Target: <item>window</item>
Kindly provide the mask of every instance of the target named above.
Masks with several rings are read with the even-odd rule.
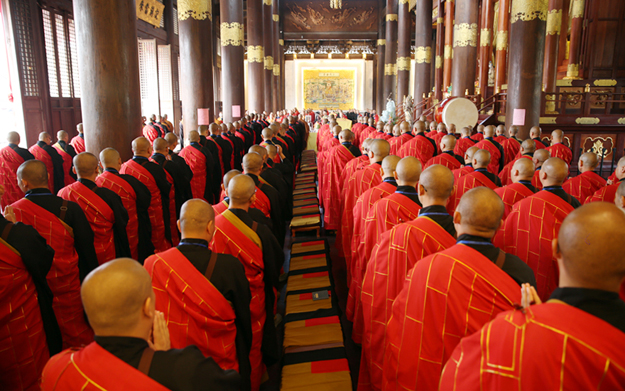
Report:
[[[167,114],[169,118],[173,118],[173,89],[172,80],[171,45],[158,45],[158,70],[160,102],[160,109],[161,115]]]
[[[159,95],[158,64],[157,55],[157,49],[156,40],[152,39],[138,39],[139,64],[141,99],[141,107],[142,115],[148,117],[153,114],[160,114]]]
[[[42,10],[43,22],[43,26],[45,45],[47,65],[48,69],[50,97],[60,97],[57,79],[56,56],[54,41],[54,35],[50,18],[50,12],[44,9]]]
[[[19,0],[11,0],[12,19],[18,60],[19,71],[22,77],[22,94],[25,96],[39,96],[38,69],[35,58],[34,47],[33,48],[34,36],[32,22],[30,15],[31,11],[30,2]]]
[[[174,6],[172,10],[173,10],[173,24],[174,32],[177,36],[179,33],[179,25],[177,8]]]

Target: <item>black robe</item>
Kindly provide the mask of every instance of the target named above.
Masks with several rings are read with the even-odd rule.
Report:
[[[159,164],[149,161],[147,157],[134,156],[133,160],[144,167],[152,176],[155,181],[160,193],[163,214],[163,218],[165,233],[165,238],[171,242],[172,242],[172,238],[170,226],[169,196],[171,185],[168,180],[164,169]]]
[[[56,194],[65,186],[64,182],[65,178],[63,164],[64,161],[62,157],[55,148],[49,145],[42,141],[38,141],[37,145],[46,151],[50,155],[53,165],[53,173],[47,173],[53,177],[54,181],[54,193]]]
[[[286,233],[285,222],[283,218],[281,199],[277,190],[271,186],[261,183],[257,176],[252,174],[246,174],[253,179],[257,187],[266,195],[270,202],[271,207],[270,216],[276,237],[281,246],[283,247]]]

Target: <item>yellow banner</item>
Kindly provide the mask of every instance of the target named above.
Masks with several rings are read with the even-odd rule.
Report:
[[[316,110],[324,109],[345,110],[353,109],[355,106],[355,70],[339,70],[325,69],[319,70],[303,69],[304,93],[304,102],[305,108]]]
[[[136,13],[138,18],[147,22],[156,27],[160,27],[160,22],[163,15],[164,5],[156,0],[136,0]]]

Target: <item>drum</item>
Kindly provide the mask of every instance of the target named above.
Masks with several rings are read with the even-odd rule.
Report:
[[[477,124],[479,117],[478,109],[473,102],[468,99],[460,97],[451,97],[442,101],[435,113],[435,119],[438,123],[442,122],[447,126],[454,124],[459,131],[462,127],[468,127],[472,128]]]

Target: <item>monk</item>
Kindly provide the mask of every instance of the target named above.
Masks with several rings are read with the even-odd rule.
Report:
[[[396,155],[398,154],[403,145],[414,138],[414,136],[411,131],[410,124],[404,121],[399,124],[399,128],[400,134],[393,138],[389,142],[391,149],[391,154]]]
[[[498,125],[495,129],[495,135],[494,139],[500,144],[506,140],[507,140],[507,138],[505,134],[506,128],[505,130],[505,125]]]
[[[363,324],[362,353],[358,388],[363,390],[374,389],[381,389],[382,381],[382,368],[386,325],[390,316],[392,303],[402,287],[407,274],[418,261],[430,255],[444,250],[454,245],[456,233],[452,217],[447,213],[445,206],[453,188],[453,177],[446,167],[439,165],[434,165],[423,171],[418,184],[419,198],[423,206],[416,220],[400,224],[382,234],[380,240],[373,250],[363,278],[361,298],[361,311]]]
[[[19,147],[20,139],[19,133],[12,131],[7,134],[8,145],[0,150],[0,183],[4,188],[3,194],[0,198],[0,209],[4,210],[9,205],[25,196],[18,186],[16,174],[19,166],[26,161],[36,159],[27,149]]]
[[[180,151],[180,155],[189,166],[193,174],[190,184],[193,198],[199,199],[203,199],[209,202],[215,203],[215,193],[213,180],[214,168],[214,162],[210,150],[200,144],[200,135],[196,130],[191,130],[188,136],[189,144]]]
[[[402,289],[394,300],[386,332],[382,390],[407,389],[436,390],[442,369],[461,338],[478,330],[500,312],[512,309],[515,303],[520,303],[521,296],[519,287],[521,283],[534,283],[533,273],[519,258],[505,253],[492,245],[491,240],[502,223],[504,205],[493,190],[483,187],[471,190],[464,195],[454,215],[454,222],[458,237],[456,245],[418,261],[409,273]]]
[[[267,149],[258,145],[253,145],[248,152],[254,152],[258,154],[262,157],[263,163],[262,171],[258,177],[259,181],[265,185],[273,187],[276,190],[280,200],[283,221],[290,221],[292,217],[292,211],[293,207],[292,200],[292,187],[289,188],[281,173],[279,171],[271,169],[266,164],[268,156]]]
[[[512,184],[497,188],[495,190],[502,200],[505,206],[504,217],[504,221],[512,210],[513,205],[521,200],[531,196],[536,193],[536,189],[531,182],[534,175],[534,163],[529,159],[518,159],[513,165],[511,172],[511,176]]]
[[[232,170],[225,174],[221,187],[222,186],[225,197],[220,203],[216,204],[213,208],[216,214],[221,214],[227,210],[228,210],[230,202],[228,192],[228,187],[230,180],[236,176],[243,174],[238,170]],[[263,224],[272,230],[273,226],[270,218],[266,217],[263,212],[253,206],[249,206],[248,213],[253,220],[259,224]]]
[[[470,138],[471,128],[467,127],[463,127],[460,132],[461,136],[456,143],[453,151],[455,155],[461,156],[465,156],[466,151],[471,147],[475,146],[475,141]]]
[[[128,214],[128,222],[126,226],[126,233],[132,258],[138,260],[141,264],[150,255],[154,253],[154,246],[151,241],[151,225],[148,211],[151,201],[151,195],[148,187],[132,176],[118,173],[122,166],[121,158],[118,152],[112,148],[106,148],[100,154],[100,164],[104,172],[97,177],[95,183],[101,188],[106,188],[116,193],[120,198]]]
[[[136,261],[129,259],[118,259],[99,267],[87,277],[81,290],[81,296],[85,311],[96,334],[95,341],[84,348],[67,350],[51,358],[43,372],[42,390],[94,390],[135,389],[160,391],[169,390],[195,390],[200,384],[208,389],[233,391],[241,388],[241,377],[235,370],[222,370],[213,358],[204,356],[196,346],[186,346],[181,349],[170,349],[170,338],[167,323],[162,313],[155,310],[155,297],[148,272]]]
[[[611,239],[624,236],[625,216],[614,206],[604,202],[585,206],[571,213],[563,222],[558,237],[553,240],[553,252],[559,268],[559,286],[544,305],[531,288],[529,296],[538,304],[525,309],[502,313],[476,333],[463,339],[445,366],[440,383],[440,390],[475,390],[530,389],[552,390],[571,389],[599,389],[614,390],[621,389],[625,383],[625,316],[625,303],[618,296],[618,290],[625,276],[623,257],[625,242]],[[510,366],[510,357],[515,357],[514,365]]]
[[[585,203],[596,202],[602,201],[603,202],[612,202],[615,196],[618,187],[625,177],[625,157],[622,157],[618,162],[614,174],[613,174],[616,179],[616,182],[599,189],[585,200]]]
[[[474,145],[480,149],[484,149],[490,152],[491,156],[491,162],[488,167],[488,171],[496,175],[502,170],[505,164],[505,159],[503,147],[493,138],[495,130],[494,126],[490,125],[485,127],[484,134],[484,139],[476,144]]]
[[[533,156],[533,160],[535,167],[535,172],[534,177],[531,183],[539,190],[543,188],[542,182],[540,179],[540,171],[543,164],[550,158],[550,154],[548,150],[544,149],[537,149]]]
[[[66,186],[71,184],[76,181],[75,175],[72,170],[73,166],[73,159],[77,154],[72,145],[68,144],[69,137],[68,133],[63,130],[57,131],[57,142],[53,146],[56,150],[63,160],[64,182]]]
[[[64,180],[65,176],[64,172],[63,159],[59,154],[55,148],[51,146],[51,138],[49,134],[45,132],[41,132],[39,135],[39,141],[29,149],[29,152],[38,160],[42,161],[45,165],[50,177],[48,182],[50,191],[56,194],[60,189],[64,187]]]
[[[594,172],[599,162],[599,160],[596,154],[591,152],[588,152],[581,155],[578,163],[579,175],[567,180],[563,185],[564,191],[570,194],[582,203],[600,189],[606,186],[606,180]]]
[[[47,280],[53,295],[53,309],[61,331],[63,340],[63,348],[77,347],[90,343],[93,339],[93,332],[85,320],[79,295],[80,285],[86,275],[98,266],[98,260],[94,246],[94,234],[86,217],[80,206],[73,202],[64,200],[50,193],[48,185],[48,174],[44,163],[38,160],[29,160],[20,166],[17,173],[18,183],[26,197],[11,205],[17,221],[33,226],[55,252],[51,270],[47,275]]]
[[[152,114],[149,118],[148,122],[143,128],[142,133],[145,138],[151,143],[157,138],[165,136],[159,125],[155,124],[156,120],[156,115]]]
[[[173,132],[174,130],[173,124],[169,121],[168,120],[168,116],[167,114],[163,114],[161,123],[167,127],[168,131],[168,133]]]
[[[572,160],[573,155],[570,148],[563,144],[564,138],[564,132],[559,129],[555,129],[551,134],[552,138],[551,142],[551,146],[546,148],[550,153],[550,157],[556,157],[560,158],[570,165]]]
[[[120,257],[130,257],[131,255],[126,229],[129,217],[120,197],[110,189],[99,187],[95,182],[98,175],[98,160],[92,153],[84,152],[74,157],[74,169],[78,181],[61,189],[58,195],[65,200],[74,202],[82,208],[94,234],[94,244],[99,265]]]
[[[463,195],[471,189],[482,186],[487,187],[493,190],[498,187],[501,187],[501,183],[498,177],[487,169],[491,161],[490,153],[487,150],[481,149],[474,153],[472,164],[474,171],[460,178],[455,187],[454,193],[450,199],[449,209],[450,213],[456,209]]]
[[[215,214],[212,207],[203,200],[195,199],[186,202],[183,206],[178,224],[183,238],[177,247],[152,256],[146,260],[145,267],[152,278],[152,286],[156,294],[156,309],[164,313],[165,318],[169,325],[170,337],[173,348],[183,348],[189,345],[196,345],[205,356],[213,358],[221,368],[238,370],[245,384],[244,389],[249,390],[250,367],[249,356],[252,339],[252,327],[250,317],[251,293],[243,265],[232,255],[214,253],[207,248],[215,231]]]
[[[513,125],[508,130],[509,134],[509,138],[508,138],[500,143],[503,147],[505,159],[505,164],[509,164],[515,157],[519,151],[522,141],[516,138],[516,136],[518,133],[518,127]]]
[[[485,125],[478,125],[476,131],[478,132],[470,137],[476,142],[476,143],[482,141],[484,138]]]
[[[473,172],[474,170],[472,160],[473,162],[473,157],[475,153],[479,150],[476,146],[472,146],[465,151],[464,158],[465,164],[463,167],[453,170],[452,172],[454,176],[454,183],[457,183],[460,178],[464,176]]]
[[[289,161],[285,159],[278,159],[278,148],[274,145],[266,145],[267,154],[267,158],[266,163],[268,167],[277,172],[280,172],[287,185],[289,189],[293,189],[294,183],[295,168],[293,164]],[[292,197],[292,191],[290,191],[291,195]],[[276,162],[280,160],[280,162]]]
[[[192,182],[193,176],[193,172],[183,157],[179,156],[179,154],[175,152],[176,147],[178,146],[179,142],[178,136],[172,132],[170,132],[165,135],[164,139],[167,141],[167,150],[165,156],[168,160],[171,160],[174,164],[178,166],[180,174],[184,177],[184,181],[188,183]],[[186,190],[188,199],[194,198],[192,195],[192,191],[190,188]]]
[[[77,154],[81,153],[86,151],[84,137],[83,128],[83,124],[79,123],[76,127],[78,134],[77,136],[73,137],[70,143],[74,149]]]
[[[0,344],[4,347],[0,352],[0,382],[4,389],[11,391],[32,390],[39,390],[39,380],[44,366],[49,357],[61,351],[62,347],[62,338],[52,305],[53,295],[47,282],[46,277],[52,266],[54,251],[33,227],[20,223],[13,223],[14,217],[10,209],[5,213],[8,220],[0,214],[0,267],[2,271],[0,278],[3,294],[0,300],[0,308],[5,309],[0,317]],[[0,184],[0,197],[5,189]]]
[[[221,127],[217,124],[214,123],[209,126],[210,136],[207,137],[207,144],[214,144],[219,152],[220,163],[222,168],[222,175],[226,172],[230,171],[233,167],[234,163],[233,149],[230,143],[224,139],[221,135]]]
[[[533,157],[536,150],[536,145],[534,141],[530,139],[527,139],[521,144],[520,149],[521,156],[513,159],[508,163],[504,167],[498,175],[503,185],[508,185],[512,183],[510,175],[511,174],[511,170],[516,161],[522,158],[533,160]]]
[[[426,162],[424,166],[427,168],[431,165],[440,164],[445,166],[452,170],[460,168],[461,166],[465,164],[464,159],[460,156],[454,154],[454,150],[456,142],[456,138],[452,135],[444,135],[444,137],[440,138],[440,149],[442,153],[432,158]]]
[[[216,231],[211,242],[210,248],[214,251],[220,253],[226,253],[237,257],[244,266],[249,283],[252,296],[250,307],[253,337],[249,359],[251,366],[251,390],[258,390],[265,369],[265,365],[270,366],[278,360],[279,350],[274,323],[272,318],[275,297],[273,291],[278,285],[278,273],[284,259],[282,249],[266,226],[254,222],[247,212],[254,199],[256,186],[252,178],[246,175],[240,175],[231,179],[228,188],[228,192],[230,200],[229,209],[215,218]]]
[[[328,151],[326,161],[325,174],[322,179],[323,185],[323,192],[321,195],[324,199],[323,203],[324,207],[324,229],[334,231],[338,229],[340,218],[339,211],[341,199],[340,198],[341,189],[343,185],[340,180],[346,164],[353,159],[361,156],[360,150],[352,144],[353,138],[353,133],[348,130],[343,130],[338,137],[341,144]]]
[[[542,134],[542,130],[539,126],[535,126],[530,129],[530,138],[534,140],[536,143],[536,148],[537,150],[541,149],[545,149],[548,147],[544,143],[541,138]]]
[[[433,156],[437,154],[437,148],[436,143],[425,135],[426,126],[423,121],[417,121],[415,124],[415,137],[411,140],[408,141],[399,149],[398,156],[402,157],[413,156],[419,159],[423,163],[429,161]]]
[[[223,166],[221,162],[222,158],[222,153],[217,144],[212,142],[208,142],[209,133],[208,126],[204,125],[200,125],[197,129],[200,135],[200,139],[199,144],[207,149],[210,153],[212,157],[213,161],[213,178],[219,178],[223,176],[227,172]],[[213,190],[217,192],[215,195],[215,202],[217,202],[219,198],[219,188],[218,183],[216,183]],[[212,182],[216,182],[218,181],[213,180]]]
[[[143,183],[149,189],[151,196],[151,201],[148,210],[151,227],[151,239],[156,252],[161,252],[166,250],[172,246],[171,228],[170,223],[169,201],[171,185],[167,178],[165,170],[156,163],[149,161],[149,158],[152,154],[152,147],[149,141],[144,137],[138,137],[132,141],[133,158],[122,165],[120,173],[131,175]]]
[[[557,286],[558,270],[551,249],[551,241],[556,236],[565,217],[575,209],[573,201],[579,206],[579,202],[562,190],[562,186],[568,174],[568,167],[564,161],[558,158],[550,158],[543,165],[540,171],[540,177],[544,190],[522,200],[514,205],[511,212],[505,222],[503,240],[503,249],[518,256],[531,267],[537,277],[537,283],[536,287],[541,299],[546,300]]]

